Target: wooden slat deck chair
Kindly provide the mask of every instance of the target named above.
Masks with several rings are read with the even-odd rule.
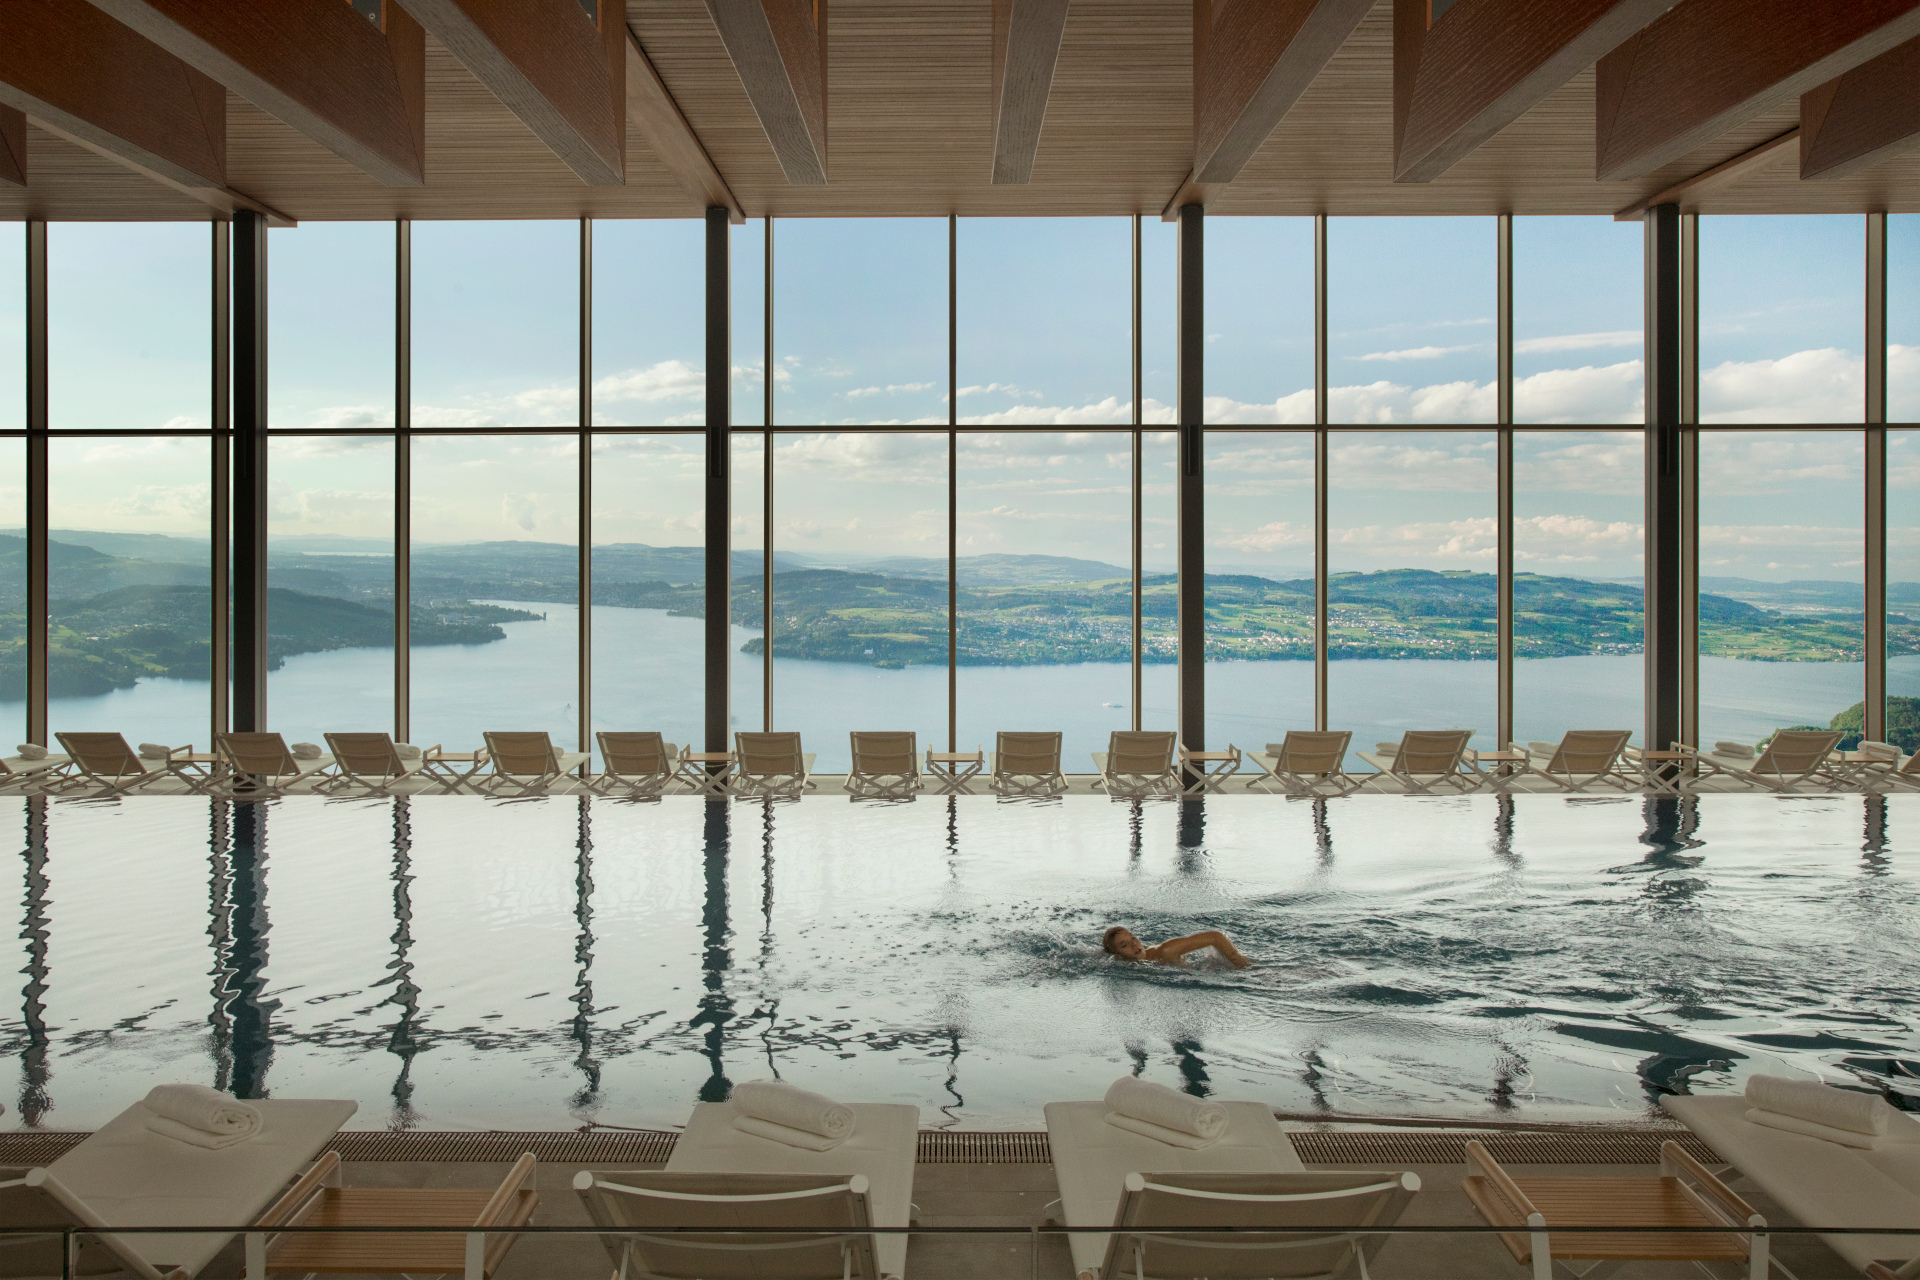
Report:
[[[1737,750],[1739,744],[1717,742],[1715,751],[1703,752],[1681,747],[1701,771],[1692,785],[1717,775],[1777,793],[1791,792],[1808,783],[1820,790],[1851,790],[1850,780],[1836,770],[1831,756],[1843,735],[1839,730],[1779,730],[1757,757],[1747,757]]]
[[[850,733],[851,766],[843,785],[855,798],[910,799],[922,786],[916,734],[912,732],[888,731],[854,731]]]
[[[55,736],[72,761],[72,772],[49,786],[50,792],[98,788],[105,792],[125,793],[139,790],[172,776],[165,758],[149,758],[136,754],[122,734],[98,732],[59,732]],[[171,755],[191,755],[191,746],[172,750]]]
[[[1474,754],[1467,746],[1473,730],[1444,730],[1440,731],[1407,731],[1394,751],[1360,752],[1361,757],[1380,771],[1379,777],[1364,780],[1372,787],[1391,780],[1414,794],[1436,794],[1439,787],[1462,794],[1478,789],[1487,780],[1474,764]]]
[[[523,1154],[495,1189],[340,1186],[338,1153],[329,1151],[253,1225],[246,1239],[247,1280],[262,1280],[269,1274],[459,1275],[465,1280],[489,1280],[519,1237],[511,1229],[528,1224],[539,1202],[531,1186],[538,1164],[532,1152]],[[366,1231],[302,1232],[300,1227],[441,1227],[465,1229],[405,1234]]]
[[[1062,732],[1003,731],[996,734],[996,747],[990,763],[991,786],[998,796],[1051,797],[1067,791],[1068,782],[1061,770]]]
[[[1869,794],[1920,789],[1920,754],[1906,756],[1898,746],[1883,741],[1864,740],[1859,743],[1847,772],[1861,790]]]
[[[382,732],[329,733],[324,734],[334,767],[331,773],[317,781],[316,788],[331,793],[351,792],[363,796],[391,796],[395,785],[412,778],[422,770],[423,754],[403,756],[389,734]]]
[[[581,752],[560,752],[545,731],[486,731],[484,735],[491,773],[476,782],[476,786],[492,795],[523,796],[546,795],[558,785],[571,783],[568,774],[587,762],[588,754]]]
[[[330,767],[334,761],[324,754],[305,758],[296,756],[278,732],[237,732],[216,734],[216,753],[227,774],[217,784],[217,794],[233,799],[264,799],[282,795],[291,786]]]
[[[1580,792],[1602,786],[1622,791],[1639,791],[1641,778],[1623,772],[1621,764],[1631,734],[1631,730],[1566,731],[1561,741],[1547,753],[1543,763],[1533,743],[1527,744],[1528,772],[1570,792]]]
[[[1177,734],[1173,731],[1112,731],[1108,752],[1091,754],[1099,777],[1094,784],[1116,798],[1178,797],[1184,787],[1175,763]]]
[[[802,751],[801,735],[797,732],[778,731],[774,732],[736,732],[734,794],[743,797],[768,797],[799,796],[806,790],[815,789],[810,775],[817,755]]]
[[[1336,1280],[1367,1276],[1367,1263],[1387,1240],[1377,1229],[1394,1226],[1422,1184],[1412,1172],[1363,1170],[1290,1173],[1129,1172],[1100,1275],[1115,1280],[1135,1276],[1166,1280],[1201,1280],[1212,1277],[1263,1277],[1272,1280]],[[1194,1228],[1233,1228],[1213,1232]]]
[[[642,1170],[595,1173],[584,1169],[574,1177],[574,1186],[615,1265],[614,1280],[725,1280],[779,1276],[786,1280],[878,1280],[866,1175],[783,1173],[701,1173]],[[654,1234],[662,1228],[677,1228],[672,1234]]]
[[[1559,1177],[1512,1178],[1476,1140],[1466,1145],[1466,1174],[1461,1187],[1482,1218],[1497,1229],[1516,1262],[1530,1269],[1532,1280],[1552,1280],[1556,1261],[1575,1277],[1602,1277],[1628,1263],[1666,1261],[1746,1264],[1748,1280],[1767,1280],[1769,1272],[1767,1225],[1764,1218],[1673,1141],[1663,1143],[1660,1175],[1652,1177]],[[1552,1228],[1625,1228],[1619,1231],[1563,1231],[1556,1236]]]
[[[674,777],[680,758],[680,748],[665,741],[662,733],[651,731],[603,731],[596,734],[602,757],[603,772],[588,779],[588,787],[598,794],[641,800],[658,800]]]
[[[44,754],[29,756],[23,753],[12,757],[0,758],[0,789],[18,787],[25,791],[38,787],[57,786],[59,780],[71,763],[71,758],[64,754]]]
[[[1344,772],[1344,762],[1352,736],[1350,731],[1290,731],[1279,744],[1268,744],[1266,752],[1249,754],[1262,773],[1246,783],[1248,789],[1272,790],[1276,786],[1289,797],[1335,797],[1347,795],[1364,781]]]

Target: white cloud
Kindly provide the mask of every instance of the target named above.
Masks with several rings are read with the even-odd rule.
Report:
[[[1474,349],[1482,343],[1454,346],[1427,346],[1398,350],[1372,352],[1349,358],[1361,361],[1396,361],[1430,359],[1446,355]]]
[[[1329,530],[1330,543],[1339,549],[1343,560],[1358,557],[1379,562],[1379,567],[1459,567],[1482,568],[1497,558],[1497,519],[1486,517],[1449,521],[1417,522],[1394,525],[1371,525]]]
[[[1385,439],[1365,436],[1353,437],[1329,450],[1329,482],[1339,489],[1491,493],[1495,489],[1496,469],[1493,443],[1489,434],[1483,439],[1478,433],[1471,439],[1408,437]]]
[[[1595,520],[1587,517],[1557,514],[1515,520],[1514,538],[1515,560],[1529,571],[1552,574],[1577,566],[1591,567],[1606,562],[1623,569],[1627,562],[1638,564],[1643,556],[1644,526],[1637,522]]]
[[[644,368],[632,369],[596,379],[593,390],[596,404],[627,402],[656,403],[664,401],[695,401],[704,399],[706,387],[705,372],[682,360],[665,360]]]
[[[957,395],[962,398],[974,395],[997,393],[1017,397],[1041,398],[1041,393],[1027,391],[1015,384],[1003,384],[995,382],[987,384],[976,384],[958,388]]]
[[[1775,359],[1725,362],[1701,373],[1702,422],[1714,424],[1821,422],[1859,422],[1864,416],[1864,362],[1861,356],[1832,347],[1803,351]]]
[[[1249,553],[1267,553],[1283,548],[1303,547],[1310,549],[1314,545],[1315,531],[1311,525],[1280,521],[1263,525],[1245,533],[1225,534],[1209,540],[1211,545]]]
[[[1110,396],[1090,405],[1059,407],[1055,406],[1021,405],[995,413],[961,416],[959,422],[963,425],[1009,426],[1016,425],[1089,425],[1094,424],[1125,425],[1131,423],[1131,404]]]
[[[1515,353],[1522,354],[1576,350],[1606,347],[1626,347],[1642,345],[1644,340],[1642,330],[1633,330],[1545,336],[1515,340]]]
[[[1607,366],[1548,370],[1514,380],[1514,416],[1522,423],[1569,424],[1644,423],[1643,364],[1638,359]]]
[[[918,392],[928,390],[935,385],[931,382],[917,382],[905,384],[895,384],[884,386],[874,386],[850,390],[844,393],[847,398],[865,397],[883,393]]]

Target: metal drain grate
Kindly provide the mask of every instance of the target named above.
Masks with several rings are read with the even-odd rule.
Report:
[[[1599,1130],[1590,1132],[1426,1131],[1352,1131],[1292,1132],[1288,1135],[1302,1162],[1309,1164],[1379,1163],[1456,1164],[1464,1160],[1467,1141],[1479,1140],[1498,1161],[1519,1164],[1658,1164],[1663,1141],[1676,1140],[1688,1153],[1705,1162],[1720,1163],[1720,1157],[1686,1131]]]
[[[48,1165],[69,1151],[90,1135],[84,1132],[62,1131],[45,1132],[37,1131],[0,1133],[0,1164],[18,1167],[36,1167]]]
[[[1050,1164],[1051,1159],[1048,1135],[1043,1131],[999,1132],[947,1131],[921,1131],[918,1138],[917,1164]]]
[[[678,1134],[660,1131],[634,1131],[571,1133],[489,1131],[485,1132],[350,1132],[337,1135],[329,1147],[347,1162],[509,1163],[530,1150],[544,1164],[664,1163],[671,1153]]]

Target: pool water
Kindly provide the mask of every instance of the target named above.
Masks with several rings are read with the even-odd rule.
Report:
[[[1914,1002],[1920,965],[1920,797],[1458,798],[1357,797],[1322,805],[1259,797],[1134,806],[1091,797],[1009,803],[982,796],[876,805],[823,796],[792,804],[618,803],[565,798],[509,803],[465,797],[227,805],[189,797],[0,802],[0,820],[19,824],[19,996],[0,1029],[17,1072],[5,1124],[91,1129],[161,1080],[201,1081],[248,1095],[356,1098],[355,1127],[486,1128],[669,1127],[737,1081],[777,1076],[849,1100],[917,1103],[929,1127],[1038,1128],[1044,1101],[1096,1097],[1123,1071],[1215,1097],[1261,1099],[1285,1111],[1513,1119],[1641,1117],[1664,1090],[1725,1091],[1758,1070],[1920,1093]],[[1206,959],[1186,971],[1110,960],[1097,939],[1114,922],[1151,939],[1219,927],[1257,963],[1244,973]]]

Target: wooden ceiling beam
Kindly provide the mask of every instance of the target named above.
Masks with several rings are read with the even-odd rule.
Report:
[[[1194,163],[1191,181],[1199,185],[1231,182],[1372,8],[1370,0],[1194,0]]]
[[[622,186],[625,180],[627,32],[623,0],[597,0],[597,18],[590,18],[578,0],[399,0],[413,17],[506,106],[588,186]]]
[[[992,71],[994,138],[991,182],[1001,185],[1025,184],[1030,180],[1070,0],[993,0]]]
[[[1787,148],[1801,137],[1801,129],[1795,127],[1728,160],[1684,179],[1615,213],[1614,221],[1642,221],[1648,209],[1667,203],[1679,204],[1683,213],[1697,212],[1703,195],[1732,185],[1774,165],[1788,154]]]
[[[1920,0],[1848,0],[1844,3],[1805,3],[1801,0],[1685,0],[1598,61],[1596,91],[1596,177],[1602,181],[1640,178],[1784,101],[1809,92],[1920,35]]]
[[[27,185],[26,121],[24,113],[10,107],[0,107],[0,183],[23,187]]]
[[[10,0],[5,9],[6,30],[0,41],[0,103],[94,145],[103,152],[183,184],[224,187],[226,179],[226,90],[221,85],[93,6],[64,0]]]
[[[1678,0],[1459,0],[1430,22],[1431,0],[1394,0],[1394,177],[1397,182],[1431,182],[1630,36],[1671,9]]]
[[[628,29],[627,108],[629,122],[674,177],[677,183],[705,208],[727,207],[731,224],[745,223],[745,215],[735,196],[641,46],[637,36]]]
[[[1801,96],[1800,175],[1802,179],[1832,179],[1844,177],[1920,145],[1920,39],[1912,40]]]
[[[790,185],[827,185],[827,132],[828,0],[705,0],[715,26]]]
[[[425,179],[425,44],[423,28],[395,4],[386,4],[379,26],[338,0],[91,0],[99,8],[191,66],[389,186],[423,186]]]
[[[236,210],[246,209],[263,214],[271,227],[298,227],[298,220],[277,208],[224,185],[210,185],[204,182],[183,182],[100,145],[85,137],[70,133],[43,119],[28,117],[31,124],[50,135],[111,162],[152,182],[199,202],[215,213],[229,219]]]

